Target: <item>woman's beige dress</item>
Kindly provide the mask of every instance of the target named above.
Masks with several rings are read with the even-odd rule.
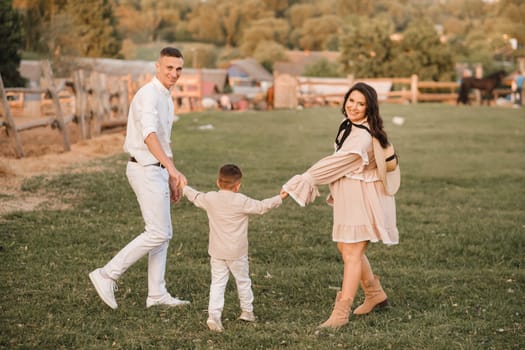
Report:
[[[317,185],[329,184],[330,194],[327,200],[329,204],[333,206],[333,240],[337,242],[352,243],[364,241],[376,242],[381,241],[386,244],[397,244],[399,240],[399,235],[396,225],[396,216],[395,197],[386,193],[383,185],[378,176],[372,145],[372,137],[366,130],[354,127],[340,149],[333,154],[323,158],[316,163],[303,174],[292,177],[283,187],[299,205],[304,206],[312,202],[319,194]]]

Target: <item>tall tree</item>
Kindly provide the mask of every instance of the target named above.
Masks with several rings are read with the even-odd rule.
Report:
[[[278,43],[282,48],[287,44],[289,28],[288,24],[284,19],[268,18],[263,18],[265,19],[256,20],[245,30],[240,48],[242,53],[247,56],[252,56],[258,46],[259,42],[266,41]]]
[[[253,20],[269,17],[271,16],[271,12],[266,7],[265,3],[261,0],[220,0],[217,9],[222,23],[222,27],[225,35],[226,45],[235,46],[239,46],[244,31]]]
[[[279,44],[274,41],[259,41],[253,55],[254,58],[264,67],[271,72],[273,71],[273,66],[276,61],[282,61],[286,60],[286,53],[285,47]]]
[[[337,11],[342,17],[353,16],[357,15],[360,16],[370,16],[374,14],[375,10],[375,6],[376,0],[337,0],[336,7]]]
[[[0,71],[4,84],[9,87],[18,86],[23,86],[25,82],[18,71],[21,59],[20,51],[23,47],[23,37],[21,16],[19,14],[12,6],[12,0],[0,0],[0,23],[3,23],[0,27],[0,36],[3,40],[0,40]]]
[[[296,4],[291,6],[288,12],[288,16],[292,29],[300,28],[306,20],[315,16],[319,14],[317,7],[313,4],[305,3]]]
[[[217,11],[215,3],[209,2],[201,2],[188,16],[188,21],[187,30],[191,32],[194,39],[200,41],[214,43],[220,45],[225,44],[225,36],[222,27],[221,20]]]
[[[67,22],[70,22],[67,16],[63,18],[63,11],[68,0],[15,0],[12,5],[22,14],[24,35],[24,49],[28,51],[32,51],[46,54],[53,51],[62,44],[60,42],[67,42],[67,39],[61,37],[63,32],[69,35],[71,29]]]
[[[158,40],[163,30],[169,27],[173,27],[173,32],[175,32],[175,26],[180,22],[183,12],[187,10],[188,4],[183,1],[159,0],[121,0],[115,6],[115,15],[118,19],[120,32],[124,35],[131,36],[137,41],[154,41]]]
[[[240,45],[244,31],[249,26],[252,21],[259,19],[273,16],[272,12],[267,8],[263,0],[210,0],[199,4],[194,13],[189,15],[188,30],[197,32],[195,38],[201,38],[214,43],[219,44],[236,47]],[[221,38],[222,42],[218,42],[210,40],[212,38]]]
[[[421,20],[412,22],[403,34],[403,38],[399,43],[397,50],[393,56],[391,62],[392,69],[404,76],[409,76],[416,73],[420,79],[437,81],[444,80],[450,80],[453,78],[454,66],[451,51],[447,43],[441,42],[440,38],[433,25],[426,20],[422,19]]]
[[[73,18],[74,30],[73,36],[76,40],[74,44],[77,51],[81,56],[94,57],[118,57],[121,46],[121,40],[117,31],[117,22],[113,12],[112,6],[109,0],[86,0],[81,2],[73,1],[69,1],[66,12]]]
[[[339,36],[342,25],[342,21],[340,17],[333,15],[326,15],[319,17],[306,20],[300,32],[299,44],[302,49],[309,50],[323,50],[328,49],[328,43]]]
[[[352,21],[354,24],[349,30],[347,34],[343,36],[340,46],[341,54],[339,59],[345,73],[352,74],[357,77],[369,77],[396,76],[397,71],[390,69],[389,65],[384,63],[391,62],[394,48],[394,44],[390,38],[392,31],[393,25],[384,21],[372,20],[359,20],[356,18]]]
[[[306,4],[300,3],[294,5],[289,8],[288,13],[288,21],[289,21],[291,30],[289,36],[289,41],[292,47],[296,48],[300,47],[299,41],[301,37],[301,33],[304,22],[310,18],[317,17],[320,13],[318,7],[313,4]]]
[[[421,79],[428,80],[451,80],[453,72],[453,64],[452,55],[447,44],[441,42],[438,34],[432,25],[427,21],[411,22],[411,24],[403,34],[401,40],[395,42],[391,38],[391,31],[392,25],[381,21],[362,21],[344,38],[340,60],[346,72],[353,74],[358,77],[407,77],[413,74],[418,74]]]
[[[274,16],[278,18],[281,18],[285,16],[285,13],[290,4],[288,0],[263,0],[264,4],[265,3],[267,8],[274,12]]]
[[[516,38],[520,47],[525,49],[525,2],[522,0],[502,0],[498,5],[497,12],[500,19],[501,17],[501,26],[503,29],[505,34],[512,38]]]

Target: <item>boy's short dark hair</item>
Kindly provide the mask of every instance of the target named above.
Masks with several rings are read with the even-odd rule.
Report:
[[[162,57],[166,56],[171,57],[183,58],[183,54],[182,53],[179,49],[171,47],[164,47],[160,52],[160,57]]]
[[[233,164],[225,164],[220,168],[219,173],[218,181],[221,188],[227,189],[231,189],[237,185],[241,181],[242,177],[242,173],[240,169],[237,165]]]

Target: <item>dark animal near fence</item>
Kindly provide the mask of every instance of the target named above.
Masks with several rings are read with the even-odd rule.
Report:
[[[483,100],[487,100],[487,105],[490,105],[490,102],[493,98],[493,90],[501,83],[503,79],[506,75],[506,71],[498,71],[484,78],[466,77],[462,79],[459,91],[457,100],[457,104],[464,103],[462,104],[470,105],[469,94],[471,89],[477,89],[481,91],[481,95],[480,106],[483,102]]]

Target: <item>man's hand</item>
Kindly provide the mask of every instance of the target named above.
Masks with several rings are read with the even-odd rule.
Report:
[[[177,170],[175,170],[174,174],[169,176],[170,197],[172,202],[176,203],[179,202],[182,196],[182,191],[183,187],[187,185],[187,180],[185,176]]]

